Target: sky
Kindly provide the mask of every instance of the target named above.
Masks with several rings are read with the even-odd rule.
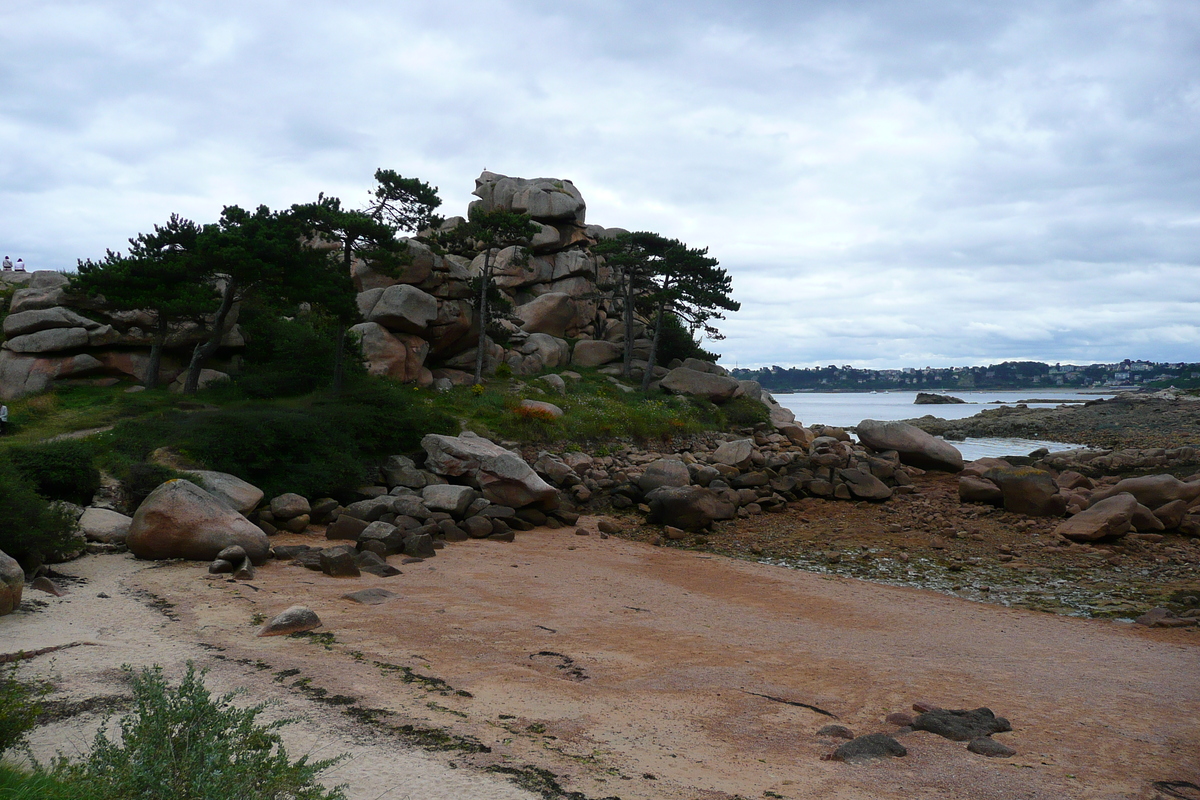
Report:
[[[663,0],[576,0],[306,1],[39,0],[0,6],[0,250],[36,269],[71,269],[178,213],[200,222],[215,221],[224,205],[285,207],[326,193],[361,206],[380,166],[438,185],[447,215],[464,213],[479,172],[571,179],[588,202],[588,223],[656,232],[708,250],[730,274],[740,310],[718,324],[727,339],[706,343],[729,367],[851,365],[876,368],[989,364],[1014,359],[1069,363],[1200,360],[1200,4],[1192,0],[910,0]]]

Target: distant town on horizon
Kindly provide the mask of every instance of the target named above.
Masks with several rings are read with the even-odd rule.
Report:
[[[1115,363],[1083,365],[1026,361],[1008,361],[995,365],[943,368],[859,369],[848,365],[805,368],[772,366],[755,369],[733,369],[732,374],[740,380],[756,380],[768,391],[780,393],[810,391],[865,391],[887,389],[918,390],[963,390],[1038,388],[1054,389],[1133,388],[1200,388],[1200,363],[1127,360]]]

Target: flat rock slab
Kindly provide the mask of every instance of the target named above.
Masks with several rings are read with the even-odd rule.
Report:
[[[369,588],[341,595],[345,599],[357,603],[365,605],[376,605],[381,604],[399,595],[386,589],[375,587]]]
[[[276,636],[313,630],[322,626],[322,622],[315,612],[305,606],[297,605],[289,608],[272,619],[261,628],[257,636]]]

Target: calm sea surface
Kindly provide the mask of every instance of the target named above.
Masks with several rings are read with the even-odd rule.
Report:
[[[794,412],[798,420],[806,424],[820,424],[836,426],[854,426],[864,419],[891,420],[911,419],[929,414],[946,419],[962,419],[973,416],[984,409],[1016,404],[1028,400],[1049,400],[1049,403],[1028,403],[1029,407],[1050,408],[1071,401],[1086,401],[1112,397],[1112,394],[1083,394],[1073,391],[1042,389],[1012,391],[983,391],[949,392],[953,396],[966,400],[967,404],[918,405],[914,403],[917,392],[843,393],[803,393],[774,395],[777,401]],[[1039,447],[1048,447],[1051,451],[1069,449],[1080,445],[1071,443],[1009,438],[969,439],[963,442],[953,442],[967,460],[988,456],[1025,455]]]

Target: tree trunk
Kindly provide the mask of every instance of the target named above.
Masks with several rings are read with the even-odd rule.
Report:
[[[485,260],[481,276],[481,283],[478,307],[479,323],[479,329],[474,377],[474,384],[481,384],[484,362],[484,345],[486,337],[488,318],[488,289],[490,288],[491,254],[490,246],[485,252]]]
[[[198,382],[204,362],[216,352],[224,335],[225,324],[233,304],[238,287],[235,279],[229,278],[226,283],[220,306],[214,320],[211,334],[208,340],[197,345],[193,352],[184,386],[184,394],[195,394],[198,389]]]
[[[633,305],[633,286],[632,275],[627,272],[624,276],[624,299],[623,308],[624,333],[623,378],[630,379],[632,375],[633,339],[634,312]]]
[[[162,352],[168,331],[167,317],[159,312],[156,326],[157,330],[151,347],[145,385],[148,390],[156,389],[158,385]]]
[[[666,301],[664,298],[660,303],[657,311],[655,329],[648,358],[648,361],[642,381],[641,386],[641,392],[648,392],[653,377],[653,373],[665,312]]]

